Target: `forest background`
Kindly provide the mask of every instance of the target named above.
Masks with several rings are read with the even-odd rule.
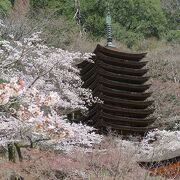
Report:
[[[142,50],[148,48],[148,44],[144,45],[144,40],[147,39],[153,38],[157,40],[162,40],[168,42],[179,43],[180,35],[180,0],[132,0],[112,0],[108,1],[104,0],[94,0],[90,1],[84,0],[80,0],[80,25],[79,27],[82,31],[87,33],[89,39],[98,40],[103,37],[105,37],[106,32],[105,25],[105,16],[107,12],[108,3],[109,5],[113,22],[113,35],[114,39],[123,43],[129,48],[142,49]],[[66,36],[64,40],[66,44],[71,43],[69,38],[69,34],[74,34],[75,30],[77,33],[77,28],[74,16],[77,10],[78,0],[68,0],[70,1],[62,0],[32,0],[30,1],[23,1],[30,4],[31,13],[28,15],[35,20],[38,20],[38,18],[42,18],[42,13],[48,18],[52,18],[56,19],[61,18],[64,22],[63,26],[60,28],[56,26],[49,26],[47,29],[52,36],[58,33],[61,35],[62,40],[62,35]],[[0,0],[0,11],[3,16],[10,12],[12,7],[15,3],[18,4],[18,0]],[[56,42],[49,42],[56,46]],[[52,37],[52,41],[56,40]]]

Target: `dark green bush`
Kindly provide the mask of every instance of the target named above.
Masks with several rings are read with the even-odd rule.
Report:
[[[91,35],[96,37],[100,37],[104,36],[106,32],[105,29],[106,29],[105,26],[105,19],[101,17],[96,15],[91,15],[93,16],[89,16],[86,20],[83,26],[88,32],[90,32]]]

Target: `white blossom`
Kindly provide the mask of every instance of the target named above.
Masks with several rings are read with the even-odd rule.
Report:
[[[40,32],[35,32],[28,36],[18,41],[17,41],[12,33],[8,37],[8,39],[3,39],[0,43],[1,44],[0,51],[0,68],[1,70],[0,79],[8,82],[0,84],[0,105],[4,111],[3,118],[0,119],[4,128],[0,130],[3,134],[1,142],[20,141],[27,136],[36,137],[49,137],[52,141],[56,141],[59,147],[60,143],[64,147],[61,143],[61,139],[65,138],[64,144],[68,144],[68,146],[83,144],[90,147],[94,143],[99,143],[102,139],[101,135],[96,135],[93,128],[80,124],[72,124],[68,123],[64,116],[78,110],[87,110],[86,104],[98,101],[98,99],[92,97],[91,91],[81,87],[83,83],[81,80],[79,70],[76,66],[81,60],[88,60],[93,54],[88,53],[82,54],[79,52],[71,52],[60,49],[59,48],[49,47],[41,43],[41,39],[39,37]],[[2,22],[0,22],[0,26],[2,26]],[[21,136],[19,135],[21,131]]]

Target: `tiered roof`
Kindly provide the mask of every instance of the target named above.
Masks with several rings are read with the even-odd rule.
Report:
[[[86,61],[78,65],[81,69],[81,76],[84,83],[84,88],[89,88],[93,91],[93,95],[98,97],[105,102],[102,104],[95,104],[90,108],[87,119],[93,120],[94,124],[99,127],[105,127],[109,126],[114,129],[119,130],[123,132],[138,133],[145,133],[149,129],[148,126],[154,122],[155,118],[151,116],[154,111],[152,107],[153,101],[148,100],[152,93],[147,91],[151,85],[146,82],[150,79],[146,74],[148,71],[148,69],[144,68],[148,61],[141,61],[146,55],[146,53],[136,54],[129,53],[125,53],[120,51],[116,48],[110,48],[97,45],[97,46],[94,52],[96,56],[92,57],[95,63],[91,63]]]

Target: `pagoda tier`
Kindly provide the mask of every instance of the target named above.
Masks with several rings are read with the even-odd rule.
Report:
[[[141,61],[146,55],[146,53],[136,54],[127,53],[121,52],[116,48],[110,48],[97,45],[97,46],[94,52],[95,56],[91,57],[94,63],[92,63],[85,61],[79,64],[78,67],[81,68],[81,77],[84,82],[83,87],[86,88],[90,88],[95,96],[99,97],[103,102],[103,104],[94,104],[89,108],[88,116],[83,119],[87,121],[91,120],[96,127],[110,127],[113,129],[121,131],[123,133],[138,133],[143,134],[149,130],[149,125],[153,123],[155,119],[152,115],[154,111],[152,107],[153,101],[148,100],[152,93],[148,91],[151,85],[146,82],[150,79],[146,74],[149,70],[144,68],[148,61]]]

